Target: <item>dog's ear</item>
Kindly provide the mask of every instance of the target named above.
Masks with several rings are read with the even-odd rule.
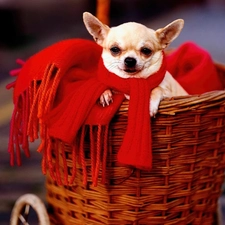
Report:
[[[86,27],[89,33],[92,35],[94,39],[98,44],[102,46],[103,42],[107,35],[110,29],[109,27],[101,22],[94,16],[91,13],[85,12],[83,14],[83,20]]]
[[[159,40],[160,44],[161,44],[162,48],[166,48],[173,40],[177,38],[177,37],[180,33],[184,25],[184,20],[180,19],[178,19],[167,25],[166,27],[156,30],[156,35]]]

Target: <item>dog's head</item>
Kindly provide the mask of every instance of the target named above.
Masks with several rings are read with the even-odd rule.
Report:
[[[100,22],[96,17],[86,11],[83,15],[84,23],[87,29],[97,43],[103,47],[102,57],[105,67],[111,72],[123,78],[128,78],[132,77],[139,78],[146,78],[158,70],[162,62],[162,50],[166,48],[179,34],[183,27],[184,21],[180,19],[174,21],[165,27],[157,30],[156,31],[138,23],[132,22],[125,23],[118,26],[110,28],[106,25]]]

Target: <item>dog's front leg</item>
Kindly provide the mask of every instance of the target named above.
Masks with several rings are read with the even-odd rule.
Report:
[[[183,89],[183,88],[173,77],[169,72],[166,72],[165,76],[162,82],[161,82],[159,86],[152,90],[152,92],[150,98],[150,114],[151,116],[155,116],[158,110],[159,105],[161,100],[162,100],[165,98],[170,98],[174,96],[184,96],[189,94]]]
[[[163,89],[159,86],[155,88],[154,88],[151,93],[150,100],[150,115],[151,117],[155,117],[155,116],[158,111],[158,109],[160,102],[163,98]]]
[[[151,93],[150,100],[150,115],[151,117],[155,117],[156,113],[158,112],[158,108],[161,101],[162,100],[166,97],[172,97],[172,90],[171,92],[173,85],[175,89],[174,80],[171,74],[167,71],[163,80],[159,85],[159,86],[153,89]]]
[[[111,90],[108,89],[104,91],[101,95],[99,101],[100,99],[100,103],[104,108],[107,104],[108,105],[112,102],[113,102],[112,94]]]

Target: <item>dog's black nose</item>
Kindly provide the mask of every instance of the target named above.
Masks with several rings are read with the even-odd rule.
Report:
[[[125,58],[124,62],[127,67],[131,68],[135,66],[137,61],[135,60],[137,59],[130,57],[126,57],[128,58]]]

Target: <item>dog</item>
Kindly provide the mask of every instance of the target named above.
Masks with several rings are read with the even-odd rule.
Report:
[[[162,63],[163,57],[163,51],[172,41],[178,37],[184,25],[184,21],[182,19],[178,19],[172,22],[163,28],[155,30],[149,28],[139,23],[133,22],[127,22],[115,27],[110,27],[100,21],[89,12],[83,12],[83,19],[86,29],[93,37],[97,44],[98,44],[103,48],[102,55],[104,66],[111,72],[124,79],[131,78],[146,78],[158,71]],[[154,117],[156,115],[161,100],[165,98],[169,98],[176,96],[189,95],[167,70],[163,80],[160,85],[152,90],[150,98],[150,116]],[[106,90],[100,97],[100,103],[104,106],[109,105],[113,100],[113,94],[111,90]],[[129,99],[128,95],[124,96]]]

